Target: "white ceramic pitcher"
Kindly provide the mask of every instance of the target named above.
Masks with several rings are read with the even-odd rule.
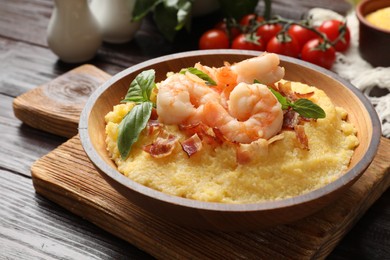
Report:
[[[102,42],[102,38],[99,26],[97,21],[90,9],[87,0],[55,0],[55,6],[49,22],[47,33],[47,41],[50,48],[59,58],[65,62],[72,63],[79,63],[87,61],[93,58],[95,55]]]
[[[130,41],[140,26],[140,22],[132,22],[132,14],[136,0],[92,0],[90,4],[91,10],[95,16],[99,23],[101,31],[103,36],[103,40],[110,43],[124,43]]]

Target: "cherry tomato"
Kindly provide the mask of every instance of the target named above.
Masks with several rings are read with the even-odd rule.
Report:
[[[255,35],[247,34],[241,34],[235,38],[232,43],[232,49],[237,49],[252,50],[263,51],[265,50],[265,46],[262,39],[259,37]]]
[[[277,34],[282,30],[282,25],[278,24],[267,24],[260,26],[257,30],[257,35],[261,37],[263,40],[265,44],[267,44],[269,40]]]
[[[298,58],[300,53],[300,47],[299,43],[295,38],[290,35],[286,34],[279,34],[275,36],[267,43],[266,51],[293,57]]]
[[[340,40],[335,43],[334,47],[336,51],[338,51],[342,52],[348,49],[348,48],[350,44],[350,33],[349,29],[346,25],[346,24],[340,21],[336,20],[330,20],[323,22],[318,29],[318,30],[326,35],[330,41],[334,42],[339,36],[342,32],[344,35]]]
[[[227,25],[225,21],[221,21],[215,25],[214,28],[214,29],[218,29],[223,31],[227,34],[228,32]],[[240,31],[237,27],[231,27],[229,33],[231,35],[227,35],[232,39],[233,39],[238,36],[241,32]]]
[[[224,31],[216,29],[211,29],[202,34],[201,38],[199,40],[199,49],[205,50],[206,49],[222,49],[229,48],[229,40],[227,35]]]
[[[258,16],[255,14],[248,14],[244,16],[243,16],[240,21],[240,25],[243,26],[247,26],[251,24],[251,21],[256,19],[257,22],[261,22],[264,21],[264,18],[260,16]]]
[[[304,45],[304,46],[301,53],[301,59],[315,64],[323,67],[329,69],[331,68],[336,59],[336,56],[334,47],[330,45],[324,45],[320,39],[313,39],[309,41]]]
[[[290,26],[288,30],[289,35],[290,35],[296,39],[299,43],[301,47],[302,48],[306,42],[307,42],[312,39],[317,38],[318,38],[318,36],[315,32],[308,29],[304,27],[299,25],[294,24]]]

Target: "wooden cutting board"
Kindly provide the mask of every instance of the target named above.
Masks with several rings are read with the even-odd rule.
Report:
[[[62,75],[51,81],[21,95],[13,100],[13,107],[15,116],[28,125],[41,130],[61,136],[70,138],[76,135],[78,132],[77,128],[80,114],[89,96],[94,90],[111,77],[110,75],[92,65],[87,64],[76,68]]]
[[[325,258],[333,249],[342,238],[365,212],[386,189],[390,184],[389,168],[390,164],[390,140],[382,138],[378,153],[373,162],[362,177],[338,200],[333,204],[314,215],[289,225],[278,226],[265,231],[237,233],[209,232],[183,228],[170,223],[148,213],[129,202],[109,186],[102,177],[98,174],[82,149],[77,135],[32,165],[33,184],[37,192],[74,213],[88,220],[107,231],[125,240],[157,258],[170,259],[176,258],[217,259],[234,259],[238,258],[261,259],[278,259],[282,258],[297,259],[318,259]]]
[[[390,166],[390,140],[382,138],[377,156],[364,174],[338,201],[312,216],[306,218],[292,224],[278,226],[267,230],[254,232],[230,233],[202,231],[180,227],[152,215],[132,204],[112,189],[96,171],[81,147],[79,138],[77,135],[33,164],[31,169],[34,186],[37,192],[67,209],[158,258],[261,258],[265,259],[286,258],[300,259],[325,258],[333,249],[341,239],[384,191],[390,186],[389,170]],[[15,99],[14,106],[15,113],[21,120],[34,127],[63,136],[69,137],[76,133],[78,117],[87,98],[92,90],[109,78],[109,75],[91,65],[85,65],[71,71],[56,79]],[[73,99],[69,98],[63,103],[59,93],[64,93],[62,88],[75,89],[83,89],[83,84],[90,86],[88,91],[75,91],[80,97]],[[54,94],[50,88],[56,86]],[[52,127],[53,123],[62,127]]]

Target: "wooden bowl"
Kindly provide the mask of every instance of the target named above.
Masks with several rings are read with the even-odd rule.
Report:
[[[276,201],[248,204],[228,204],[197,201],[165,194],[137,183],[119,173],[114,162],[110,159],[106,150],[105,137],[105,123],[104,116],[124,97],[133,78],[142,71],[153,68],[156,72],[156,81],[160,81],[166,77],[166,73],[170,71],[178,71],[182,68],[192,66],[197,62],[211,66],[222,66],[224,61],[237,62],[260,54],[260,52],[231,50],[214,50],[212,51],[195,51],[170,55],[147,61],[126,69],[113,77],[94,92],[88,101],[81,115],[79,126],[79,131],[82,144],[89,158],[106,181],[131,202],[152,213],[176,224],[203,229],[231,231],[232,230],[254,230],[294,221],[309,215],[333,201],[358,179],[369,165],[375,156],[380,140],[381,132],[379,120],[375,111],[368,100],[356,88],[333,73],[314,65],[299,60],[281,56],[281,64],[286,70],[285,78],[294,81],[298,81],[312,85],[324,90],[337,106],[342,106],[349,112],[348,119],[356,126],[360,143],[353,156],[347,172],[339,179],[321,188],[300,196]]]
[[[357,5],[356,9],[356,13],[359,23],[359,49],[361,56],[373,66],[382,66],[386,67],[390,66],[390,30],[381,29],[373,25],[365,19],[365,16],[375,11],[386,7],[390,7],[390,0],[364,0]]]

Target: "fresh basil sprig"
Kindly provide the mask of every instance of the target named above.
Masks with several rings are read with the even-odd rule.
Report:
[[[153,69],[149,69],[151,70],[144,71],[137,75],[136,77],[131,83],[127,93],[125,97],[121,102],[132,102],[139,103],[143,102],[150,101],[150,97],[152,90],[156,87],[155,80],[155,72]]]
[[[155,70],[148,70],[140,73],[136,77],[131,83],[127,95],[121,102],[134,102],[137,104],[124,117],[118,127],[118,134],[117,145],[122,159],[126,159],[130,153],[132,145],[137,141],[141,132],[146,126],[151,114],[154,104],[150,99],[153,88],[156,87],[155,80]]]
[[[145,128],[148,121],[150,117],[152,109],[152,102],[144,102],[137,105],[131,109],[129,113],[125,116],[121,122],[118,127],[118,137],[117,142],[119,151],[122,159],[126,159],[130,151],[133,144],[138,140],[140,132]]]
[[[292,109],[302,116],[306,118],[312,118],[316,119],[319,118],[323,118],[327,117],[325,112],[321,107],[314,103],[310,100],[302,98],[301,98],[292,103],[291,104]]]
[[[188,67],[190,68],[183,69],[179,72],[182,74],[185,74],[187,72],[191,73],[195,75],[201,79],[205,81],[206,85],[212,86],[216,86],[217,84],[211,77],[202,71],[193,67]]]
[[[290,103],[287,99],[287,98],[283,96],[278,92],[271,88],[269,88],[270,90],[274,95],[282,106],[282,110],[285,110],[289,108],[290,107]]]
[[[324,110],[319,106],[311,101],[310,100],[301,98],[293,102],[289,101],[286,97],[283,96],[278,92],[271,88],[269,88],[270,90],[275,96],[281,105],[283,110],[287,109],[290,107],[300,115],[306,118],[314,118],[312,119],[325,118],[326,114]]]

